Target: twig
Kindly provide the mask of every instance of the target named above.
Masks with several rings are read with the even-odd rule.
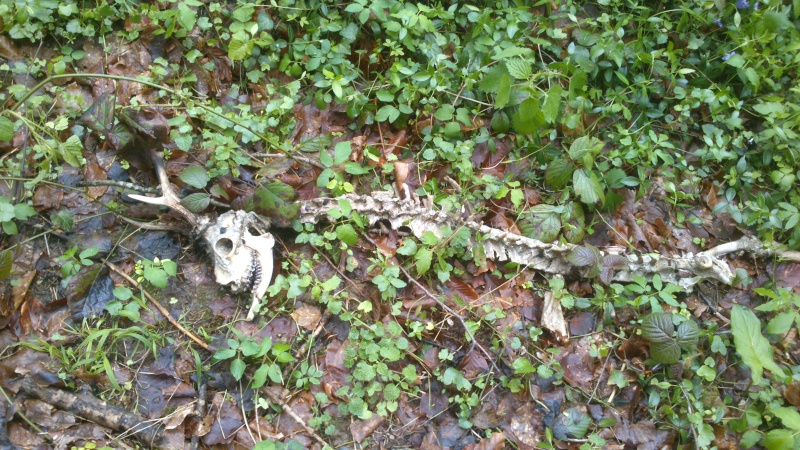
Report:
[[[423,291],[423,293],[437,303],[445,311],[458,319],[465,331],[471,342],[470,351],[476,347],[486,356],[488,361],[491,365],[498,373],[503,373],[494,361],[496,357],[490,354],[478,341],[467,325],[463,317],[432,293],[409,273],[402,265],[398,265],[399,269],[409,281]],[[377,243],[364,233],[364,238],[374,246],[378,247]]]
[[[138,282],[123,272],[117,266],[107,261],[104,263],[112,270],[124,278],[135,287],[141,290],[144,294],[156,307],[167,320],[180,331],[195,342],[204,349],[211,352],[210,346],[184,327],[171,316],[168,310],[161,305],[156,299],[140,286]]]
[[[170,443],[158,430],[154,425],[138,415],[85,394],[76,394],[58,389],[42,387],[38,385],[31,379],[26,377],[20,387],[20,391],[70,413],[116,431],[125,432],[130,432],[132,436],[140,442],[152,448],[159,449],[169,449],[173,447]]]
[[[277,404],[293,419],[302,427],[303,427],[305,431],[325,448],[331,448],[333,447],[329,444],[315,432],[315,430],[308,425],[306,423],[287,403],[267,389],[261,389],[260,391],[264,393],[270,400]]]

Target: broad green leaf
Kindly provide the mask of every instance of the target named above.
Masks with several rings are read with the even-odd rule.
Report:
[[[9,142],[13,138],[14,134],[14,124],[11,120],[4,116],[0,116],[0,141]]]
[[[239,61],[243,60],[252,54],[252,51],[254,46],[254,42],[250,40],[244,41],[235,38],[231,40],[228,46],[228,57],[233,61]]]
[[[337,236],[341,241],[350,246],[355,245],[358,239],[358,235],[355,229],[352,225],[348,224],[341,224],[336,227],[336,232]]]
[[[356,366],[353,370],[353,377],[360,381],[371,381],[377,375],[375,370],[373,366],[361,360]]]
[[[14,213],[17,220],[21,220],[23,221],[37,214],[36,210],[32,208],[32,207],[25,203],[20,203],[15,205],[14,206]]]
[[[196,165],[187,167],[182,171],[179,177],[183,182],[198,189],[204,189],[208,182],[208,176],[205,168]]]
[[[10,275],[12,266],[12,255],[10,250],[4,250],[0,252],[0,280],[7,278]]]
[[[290,186],[278,180],[256,188],[253,194],[254,206],[254,211],[259,214],[273,217],[278,216],[285,219],[291,219],[295,217],[299,211],[299,204],[290,202],[294,199],[296,194],[295,190]]]
[[[283,377],[279,365],[275,363],[269,365],[267,373],[270,380],[274,383],[279,384],[283,384]]]
[[[770,32],[779,32],[784,28],[791,25],[791,23],[785,15],[779,12],[773,10],[769,10],[764,12],[761,21],[766,29]]]
[[[790,450],[795,448],[794,442],[795,444],[794,434],[792,431],[784,429],[775,429],[777,430],[772,430],[765,435],[764,440],[764,445],[767,450]]]
[[[337,143],[334,149],[333,165],[340,165],[347,161],[352,153],[351,145],[350,140]]]
[[[64,143],[59,143],[58,148],[63,160],[74,167],[81,167],[84,161],[82,155],[83,145],[79,137],[73,134]]]
[[[531,68],[531,64],[527,60],[520,58],[511,58],[513,59],[506,60],[505,64],[509,74],[518,80],[525,80],[532,74]]]
[[[585,215],[582,207],[577,202],[570,202],[564,206],[564,211],[561,215],[561,218],[563,230],[562,231],[566,240],[571,243],[576,243],[582,240],[585,234]]]
[[[155,267],[145,267],[144,272],[144,276],[146,280],[156,287],[162,289],[166,288],[167,284],[167,274],[163,269]]]
[[[699,330],[697,324],[691,320],[686,320],[678,325],[676,332],[674,337],[681,346],[686,347],[691,347],[697,344],[699,336]]]
[[[236,355],[236,351],[234,349],[228,348],[222,348],[224,349],[219,349],[213,356],[213,358],[219,361],[232,358],[232,357]]]
[[[731,329],[734,339],[734,344],[737,352],[741,356],[743,361],[751,370],[753,382],[758,385],[762,379],[763,369],[768,369],[775,376],[783,380],[784,376],[782,369],[773,360],[773,347],[761,332],[761,322],[751,310],[739,305],[734,305],[731,314]]]
[[[537,100],[533,98],[528,98],[521,103],[517,112],[512,117],[513,126],[516,132],[522,134],[533,134],[540,130],[546,123],[544,116]]]
[[[770,410],[770,412],[780,419],[787,428],[797,431],[800,431],[800,415],[796,407],[778,407]]]
[[[663,343],[672,342],[675,329],[672,320],[672,313],[653,313],[644,317],[642,321],[642,336],[647,340],[653,343]]]
[[[269,369],[269,365],[264,364],[257,369],[253,375],[251,387],[254,389],[257,389],[263,386],[266,382],[267,377]]]
[[[554,123],[560,110],[561,100],[563,89],[560,85],[554,84],[548,91],[542,106],[542,110],[545,120],[549,123]]]
[[[16,217],[15,210],[14,206],[9,203],[5,202],[0,202],[0,222],[4,222],[12,220]]]
[[[511,77],[504,73],[500,76],[496,89],[495,105],[494,105],[496,109],[501,109],[505,107],[508,103],[511,97],[512,86]]]
[[[568,409],[563,412],[563,423],[569,436],[576,439],[580,439],[585,436],[592,422],[590,417],[585,413],[574,407]]]
[[[189,210],[193,212],[198,213],[202,212],[209,206],[210,202],[210,196],[205,193],[193,193],[181,199],[181,204]]]
[[[133,294],[129,288],[122,286],[118,286],[113,290],[113,294],[117,299],[121,301],[125,301],[131,298]]]
[[[237,358],[232,361],[230,367],[230,371],[235,380],[239,381],[244,373],[246,366],[245,362],[241,358]]]
[[[673,341],[666,342],[652,343],[650,349],[651,357],[660,363],[665,364],[673,364],[679,360],[681,351],[680,346],[677,342]]]
[[[545,172],[545,181],[552,189],[562,189],[567,185],[574,170],[575,170],[575,166],[569,161],[563,158],[558,158],[549,163]]]
[[[420,248],[416,253],[414,258],[416,262],[416,267],[418,275],[421,275],[427,272],[430,268],[433,254],[431,250],[426,248]]]
[[[798,316],[797,311],[791,310],[779,314],[772,318],[767,324],[766,331],[769,334],[783,334],[788,332]]]
[[[520,222],[520,227],[524,234],[532,238],[545,242],[551,242],[556,239],[561,229],[561,222],[559,214],[555,213],[552,209],[543,208],[550,205],[538,205],[532,209],[527,221]]]
[[[584,169],[578,169],[573,172],[573,188],[575,192],[580,198],[583,203],[590,204],[595,204],[603,198],[602,189],[592,173],[591,179],[585,172]]]
[[[604,145],[602,141],[593,137],[583,136],[576,139],[570,146],[568,153],[570,158],[575,161],[582,160],[586,154],[595,155]]]

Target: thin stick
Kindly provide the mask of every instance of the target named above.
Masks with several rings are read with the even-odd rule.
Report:
[[[305,431],[325,448],[331,448],[333,447],[317,434],[314,429],[307,425],[306,423],[289,405],[276,395],[266,389],[259,390],[264,393],[271,400],[278,405],[293,419],[304,428]]]
[[[156,299],[140,286],[138,282],[123,272],[117,266],[107,261],[104,263],[112,270],[121,276],[135,287],[141,290],[144,294],[156,307],[167,320],[180,331],[195,342],[204,349],[210,352],[211,350],[207,343],[206,343],[190,331],[185,328],[170,315],[169,311],[160,304]]]
[[[410,274],[402,265],[397,265],[400,270],[410,282],[422,290],[424,294],[433,300],[444,310],[458,319],[465,331],[465,332],[471,341],[471,349],[476,347],[486,356],[488,361],[491,365],[498,373],[502,373],[499,367],[495,364],[494,360],[496,357],[491,355],[478,341],[467,325],[463,317],[442,301],[412,276]],[[363,234],[366,240],[377,248],[378,244],[367,235]]]

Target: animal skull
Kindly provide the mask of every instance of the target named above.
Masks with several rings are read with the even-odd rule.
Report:
[[[229,211],[218,217],[216,221],[208,225],[202,236],[208,242],[214,259],[216,280],[219,284],[228,285],[235,292],[251,292],[252,302],[246,320],[253,320],[255,313],[255,309],[270,284],[273,267],[273,255],[274,237],[266,231],[269,224],[256,214],[242,211]]]

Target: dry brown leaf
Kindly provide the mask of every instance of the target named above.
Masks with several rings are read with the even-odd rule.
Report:
[[[315,306],[306,304],[304,303],[303,305],[293,311],[291,315],[297,325],[302,328],[308,331],[313,331],[316,327],[320,320],[321,314],[320,309]]]
[[[569,337],[567,328],[567,324],[564,318],[563,311],[559,300],[554,298],[554,295],[552,291],[547,291],[544,296],[544,307],[543,307],[541,323],[542,327],[548,330],[561,341],[566,341]]]

